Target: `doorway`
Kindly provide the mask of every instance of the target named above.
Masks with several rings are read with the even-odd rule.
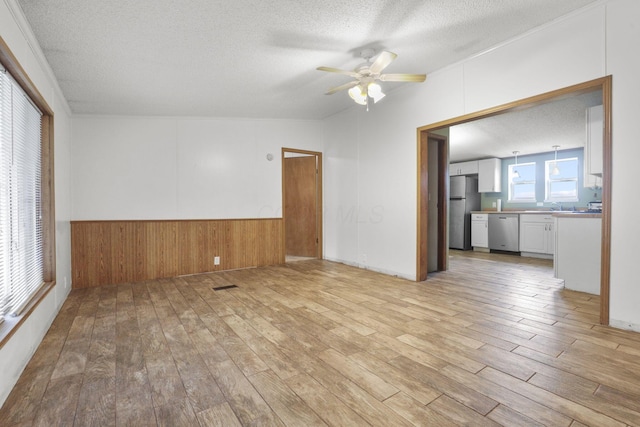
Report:
[[[289,262],[308,259],[321,259],[323,254],[322,247],[322,153],[288,148],[282,148],[283,218],[284,223],[283,232],[283,238],[285,250],[285,261]]]
[[[610,246],[611,214],[611,113],[612,81],[611,75],[590,81],[477,112],[418,128],[418,184],[417,201],[418,211],[417,244],[417,269],[416,276],[419,281],[427,279],[427,249],[426,240],[428,240],[429,228],[428,196],[428,181],[422,178],[428,175],[428,158],[422,154],[428,142],[429,135],[459,124],[540,105],[553,100],[557,100],[595,91],[600,90],[602,94],[602,100],[604,119],[602,189],[602,233],[601,256],[600,299],[600,323],[607,325],[609,321]],[[448,219],[445,214],[439,223],[439,229],[448,229]],[[446,257],[448,252],[447,248],[438,245],[439,256]]]
[[[426,214],[424,218],[418,216],[418,228],[425,232],[420,234],[421,238],[418,242],[419,247],[418,270],[424,272],[424,281],[428,272],[443,271],[447,269],[448,261],[446,250],[448,246],[447,237],[446,219],[448,210],[448,182],[447,178],[448,162],[448,138],[444,135],[427,132],[420,135],[421,141],[419,148],[419,180],[418,187],[420,192],[425,192],[420,200],[419,211]],[[421,227],[421,222],[426,222],[425,227]]]

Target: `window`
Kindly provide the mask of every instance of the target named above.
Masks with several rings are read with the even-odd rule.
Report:
[[[42,157],[41,114],[24,92],[4,69],[0,67],[0,320],[6,315],[18,315],[44,282],[43,263],[43,232],[41,186],[42,178]]]
[[[526,163],[514,164],[508,165],[508,177],[509,183],[508,198],[509,202],[536,202],[536,195],[535,191],[536,183],[536,163],[534,162]]]
[[[546,184],[545,188],[545,201],[550,202],[573,202],[578,201],[578,157],[545,161],[545,180]]]

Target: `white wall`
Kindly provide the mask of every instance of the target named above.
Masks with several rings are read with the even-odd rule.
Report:
[[[71,203],[69,173],[71,167],[70,148],[71,124],[68,106],[60,94],[56,81],[51,76],[50,71],[25,20],[12,0],[0,1],[0,34],[54,112],[56,220],[56,253],[57,285],[38,306],[25,322],[0,350],[0,406],[4,402],[25,366],[36,349],[68,294],[70,287],[71,270],[70,261],[70,229],[69,224]]]
[[[640,280],[638,276],[637,244],[640,240],[640,228],[637,221],[637,213],[640,205],[638,201],[636,179],[640,155],[639,132],[637,123],[640,116],[640,57],[637,53],[640,39],[640,3],[636,0],[619,0],[610,2],[607,8],[607,74],[613,75],[612,133],[613,165],[612,189],[611,272],[611,293],[610,318],[613,326],[640,331]]]
[[[367,215],[359,211],[358,196],[358,122],[361,114],[359,110],[352,109],[342,114],[334,116],[326,120],[324,132],[325,140],[325,150],[323,158],[324,198],[323,202],[324,212],[324,259],[337,260],[352,265],[359,265],[358,252],[358,234],[359,222],[367,219]]]
[[[356,195],[341,200],[342,204],[357,203],[359,212],[375,207],[383,212],[382,219],[375,223],[367,222],[358,224],[358,232],[341,234],[346,239],[340,247],[349,249],[344,255],[337,249],[336,258],[377,270],[415,279],[417,158],[416,128],[483,109],[612,74],[613,78],[613,132],[611,321],[613,325],[640,330],[640,287],[635,276],[634,246],[640,239],[640,229],[634,220],[638,205],[633,177],[640,152],[635,124],[640,116],[640,104],[637,99],[640,94],[640,59],[635,53],[640,35],[640,2],[633,0],[603,1],[483,53],[429,75],[426,83],[419,85],[406,85],[394,91],[367,113],[357,106],[325,121],[328,153],[339,144],[341,152],[356,153],[355,164],[331,180],[337,184],[326,192],[341,191],[344,181]],[[327,224],[327,229],[340,230],[333,224]],[[358,171],[357,180],[352,175],[354,166]],[[338,129],[343,129],[345,137],[341,138]],[[367,263],[361,262],[366,254]]]
[[[281,147],[323,151],[322,121],[193,118],[96,117],[73,117],[73,220],[179,219],[265,218],[282,216],[281,187]],[[273,161],[267,161],[267,153],[273,154]]]

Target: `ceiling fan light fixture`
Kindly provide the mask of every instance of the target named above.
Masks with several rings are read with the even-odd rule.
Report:
[[[375,104],[386,96],[382,91],[382,89],[380,85],[376,83],[370,83],[368,86],[368,96],[373,98]]]
[[[357,85],[353,87],[352,87],[348,92],[351,98],[357,103],[361,105],[367,105],[367,94],[364,90],[364,89],[361,85]]]
[[[372,63],[376,51],[372,49],[365,49],[360,53],[366,62],[361,64],[352,71],[323,66],[317,68],[317,70],[345,75],[351,77],[356,80],[329,89],[325,94],[330,95],[342,90],[348,89],[349,96],[357,103],[366,106],[368,111],[370,97],[375,104],[385,97],[381,87],[376,81],[403,82],[424,82],[426,78],[426,74],[408,74],[404,73],[386,74],[381,73],[397,56],[395,53],[387,51],[381,51]]]

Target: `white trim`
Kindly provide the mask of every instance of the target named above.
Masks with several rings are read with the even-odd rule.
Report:
[[[417,278],[413,275],[409,275],[402,273],[397,272],[390,270],[378,268],[373,267],[373,266],[340,259],[339,258],[325,257],[324,260],[338,263],[350,266],[383,274],[389,276],[395,277],[415,282]]]
[[[640,324],[630,323],[630,322],[618,320],[610,319],[610,326],[616,328],[633,331],[638,332],[640,332]]]

